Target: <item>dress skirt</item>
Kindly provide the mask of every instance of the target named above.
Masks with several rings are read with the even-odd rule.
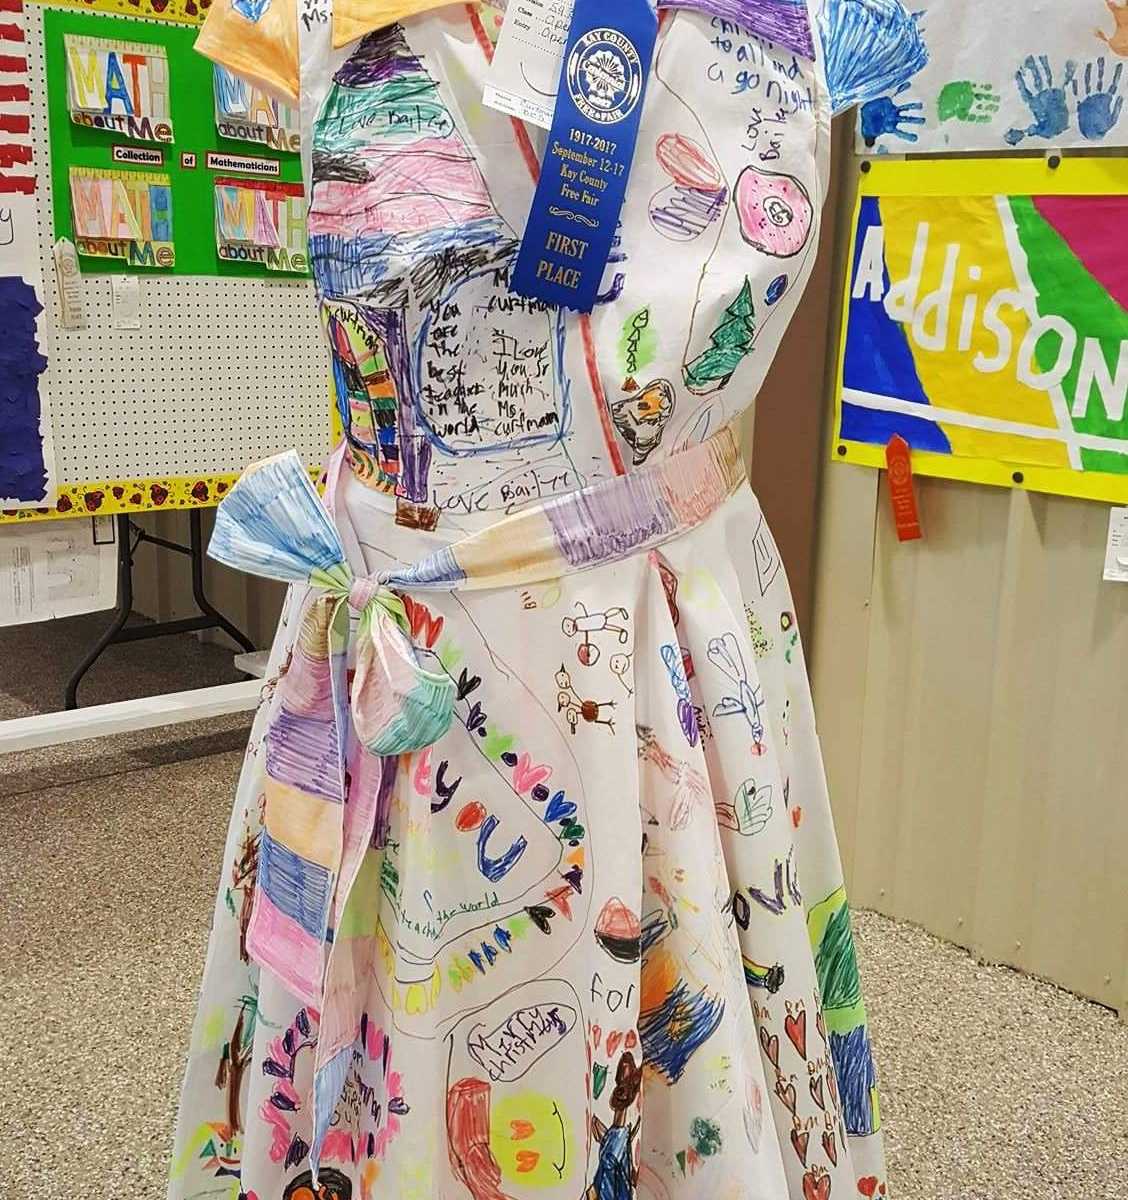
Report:
[[[368,812],[353,885],[331,914],[319,992],[286,957],[263,968],[247,936],[256,906],[299,934],[317,927],[310,864],[276,836],[265,795],[284,793],[290,844],[321,836],[305,808],[313,781],[288,778],[271,725],[299,643],[309,588],[292,587],[273,651],[267,696],[254,725],[230,826],[174,1147],[169,1200],[631,1200],[845,1200],[886,1195],[875,1076],[840,865],[794,607],[779,553],[755,497],[742,480],[673,535],[627,552],[615,536],[622,506],[590,504],[582,514],[607,554],[572,559],[555,577],[515,569],[511,586],[400,589],[416,654],[454,683],[456,719],[432,747],[381,759],[350,742],[345,806]],[[388,519],[349,501],[349,484],[339,489],[335,521],[356,575],[388,570]],[[537,553],[515,536],[507,550],[517,562]]]

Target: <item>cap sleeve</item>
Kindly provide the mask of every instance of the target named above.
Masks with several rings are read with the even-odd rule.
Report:
[[[919,29],[917,16],[909,14],[900,0],[824,0],[818,22],[825,58],[827,82],[834,113],[901,90],[928,62],[928,53]]]
[[[297,19],[297,0],[215,0],[196,40],[195,50],[286,103],[297,104],[299,95],[299,57]]]

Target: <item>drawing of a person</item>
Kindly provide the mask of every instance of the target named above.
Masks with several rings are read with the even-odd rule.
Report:
[[[587,1193],[587,1200],[632,1200],[639,1176],[633,1162],[633,1146],[640,1122],[627,1126],[627,1114],[639,1096],[642,1078],[641,1066],[637,1065],[630,1051],[624,1053],[617,1066],[615,1087],[611,1097],[611,1105],[614,1116],[612,1126],[608,1127],[597,1117],[592,1118],[592,1132],[600,1147],[598,1164],[593,1182]]]

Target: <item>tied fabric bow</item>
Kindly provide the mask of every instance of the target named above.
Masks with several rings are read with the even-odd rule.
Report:
[[[321,1008],[331,921],[343,910],[374,824],[385,759],[423,749],[439,740],[452,724],[456,688],[450,677],[422,669],[409,638],[404,601],[378,577],[357,578],[346,561],[341,539],[295,451],[250,466],[219,507],[209,555],[222,563],[264,578],[311,585],[288,663],[279,680],[263,743],[265,805],[254,900],[246,938],[247,954],[308,1003]],[[348,688],[350,609],[360,614],[353,647],[355,674]]]
[[[390,756],[424,749],[442,738],[453,720],[455,685],[448,677],[421,668],[407,634],[409,624],[402,598],[376,577],[355,577],[338,534],[296,452],[291,451],[249,467],[219,507],[209,555],[224,564],[258,576],[286,582],[308,582],[323,595],[313,597],[303,614],[301,631],[286,678],[286,697],[299,709],[309,711],[326,696],[326,683],[339,713],[343,696],[332,686],[337,674],[329,665],[347,640],[347,613],[350,608],[360,614],[351,705],[352,728],[361,743],[374,755]]]

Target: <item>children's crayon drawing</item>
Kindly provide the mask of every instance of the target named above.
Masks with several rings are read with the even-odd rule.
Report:
[[[272,149],[295,153],[300,152],[300,137],[297,114],[293,108],[222,66],[216,64],[214,72],[215,114],[217,130],[221,137],[260,144]]]
[[[120,259],[132,267],[142,266],[168,268],[174,264],[172,197],[169,177],[164,174],[72,166],[69,173],[76,246],[81,255]]]
[[[302,184],[232,178],[216,178],[214,187],[217,248],[220,258],[235,261],[261,263],[267,270],[292,272],[305,270],[307,265],[305,210]]]
[[[68,102],[71,118],[74,123],[132,139],[170,143],[174,137],[170,108],[168,56],[163,46],[146,43],[130,43],[68,34],[65,38]]]
[[[0,117],[4,134],[0,152],[0,323],[4,332],[0,348],[0,505],[6,508],[43,504],[55,490],[51,422],[41,378],[46,368],[43,289],[40,264],[27,59],[21,54],[9,54],[0,61],[0,87],[4,93]],[[13,0],[5,15],[8,42],[24,43],[24,16],[21,3]]]
[[[1128,140],[1128,118],[1123,115],[1128,61],[1128,0],[993,0],[989,5],[969,0],[913,0],[910,6],[927,54],[907,74],[891,79],[887,93],[861,106],[857,138],[860,152],[906,154],[936,152],[1124,146]]]

